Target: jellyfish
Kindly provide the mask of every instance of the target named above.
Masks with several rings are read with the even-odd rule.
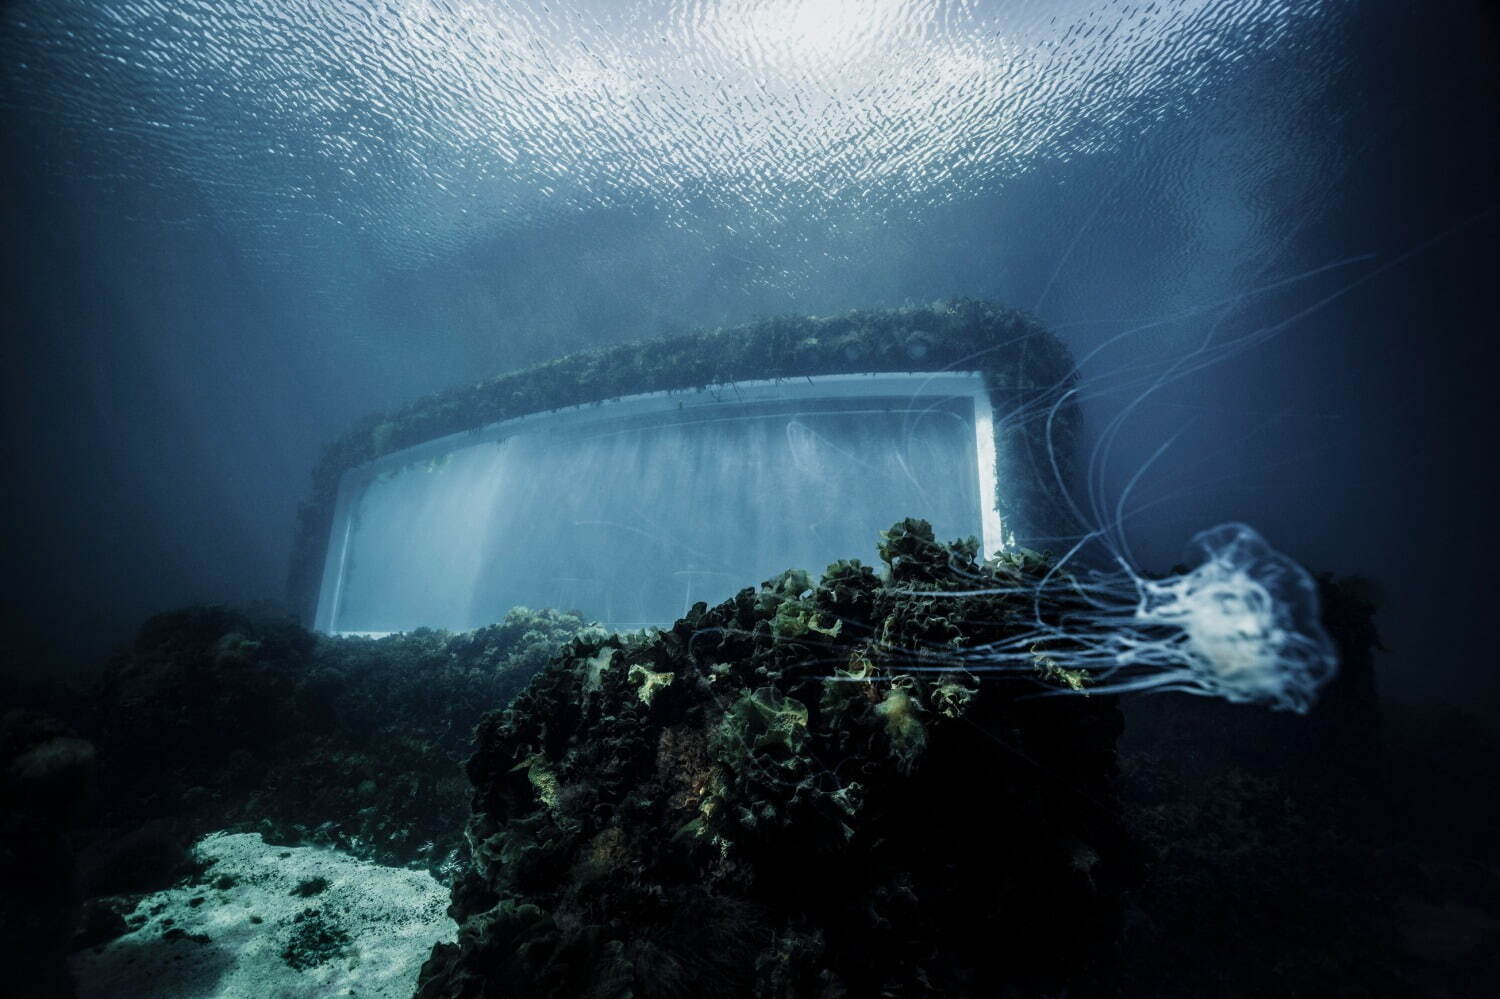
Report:
[[[1134,617],[1146,626],[1164,629],[1173,636],[1162,648],[1156,666],[1169,665],[1193,688],[1237,702],[1258,702],[1300,713],[1307,711],[1318,691],[1337,671],[1337,653],[1320,623],[1317,587],[1304,568],[1270,547],[1258,533],[1245,524],[1227,524],[1196,535],[1192,543],[1204,556],[1202,563],[1192,571],[1160,581],[1136,580],[1140,598]],[[1150,662],[1150,654],[1131,652],[1121,658]],[[1118,640],[1125,642],[1131,633],[1124,630]]]
[[[1085,532],[1064,540],[1065,552],[1051,563],[1025,557],[1011,561],[1011,569],[1028,562],[1027,571],[977,573],[972,590],[918,591],[933,598],[977,596],[1031,600],[1032,624],[1000,642],[957,650],[925,650],[944,663],[915,665],[914,671],[1008,672],[1037,680],[1049,695],[1176,691],[1305,714],[1338,668],[1337,651],[1321,624],[1317,585],[1301,564],[1271,547],[1255,529],[1244,523],[1225,523],[1192,536],[1184,570],[1157,577],[1137,568],[1128,539],[1127,522],[1151,504],[1131,506],[1133,491],[1174,442],[1167,439],[1135,470],[1117,496],[1108,496],[1102,484],[1113,446],[1125,422],[1162,386],[1246,349],[1269,334],[1262,330],[1221,344],[1212,331],[1191,351],[1125,382],[1131,397],[1099,434],[1088,457],[1084,498],[1073,497],[1054,446],[1054,421],[1065,405],[1102,387],[1077,378],[1077,372],[998,419],[1002,424],[1044,420],[1045,462],[1055,480],[1054,494]],[[1105,569],[1078,567],[1091,553],[1104,555]],[[1006,545],[1016,555],[1013,538]]]
[[[1177,691],[1305,714],[1338,668],[1337,650],[1321,624],[1316,583],[1300,564],[1272,548],[1251,526],[1230,522],[1196,534],[1189,545],[1197,564],[1186,570],[1158,578],[1147,577],[1119,558],[1114,570],[1074,573],[1060,561],[1035,580],[956,591],[911,590],[936,599],[974,596],[1029,597],[1034,611],[1031,625],[999,641],[941,652],[938,662],[904,666],[902,672],[1009,673],[1028,676],[1044,686],[1043,695],[1115,694],[1142,691]]]
[[[1159,502],[1134,503],[1134,491],[1170,451],[1176,437],[1165,440],[1132,472],[1117,495],[1109,495],[1104,484],[1123,427],[1167,386],[1255,349],[1372,277],[1368,272],[1300,311],[1269,324],[1231,335],[1225,328],[1225,315],[1240,304],[1372,259],[1368,254],[1340,259],[1195,306],[1183,314],[1136,323],[1096,344],[1057,384],[1039,387],[1008,411],[995,413],[996,433],[1039,421],[1046,450],[1032,465],[1032,473],[1053,478],[1050,491],[1083,533],[1037,541],[1060,542],[1065,553],[1036,577],[1001,572],[976,576],[973,588],[948,595],[1031,598],[1032,626],[1001,642],[959,650],[954,665],[920,665],[917,670],[1005,671],[1033,676],[1055,695],[1177,691],[1306,714],[1338,668],[1337,650],[1321,625],[1317,584],[1300,564],[1271,547],[1252,526],[1230,522],[1193,535],[1184,571],[1158,577],[1140,570],[1131,551],[1127,523]],[[1056,448],[1056,422],[1066,406],[1112,397],[1123,400],[1098,431],[1084,461],[1084,496],[1075,497]],[[1199,327],[1180,353],[1139,353],[1086,378],[1083,367],[1151,331],[1180,321]],[[1080,562],[1101,556],[1106,569],[1079,568]],[[947,659],[948,651],[933,649],[926,656]],[[1012,345],[989,345],[974,356]],[[1015,538],[1007,536],[1007,550],[1016,554]]]
[[[1055,573],[1038,585],[1038,627],[1013,642],[973,650],[968,666],[981,669],[1025,663],[1051,676],[1074,680],[1057,689],[1067,692],[1115,693],[1144,690],[1174,690],[1305,714],[1338,667],[1337,651],[1320,623],[1317,585],[1301,565],[1273,548],[1249,525],[1231,522],[1196,534],[1190,545],[1198,563],[1188,570],[1157,579],[1142,576],[1121,559],[1117,571],[1069,579],[1059,585]],[[1058,584],[1053,600],[1068,607],[1054,623],[1043,623],[1042,593]]]
[[[989,571],[973,575],[973,589],[907,591],[934,599],[977,597],[1030,600],[1032,622],[1001,641],[958,649],[924,649],[925,663],[902,667],[905,672],[1007,672],[1032,678],[1046,687],[1044,695],[1111,694],[1144,691],[1176,691],[1305,714],[1338,668],[1337,649],[1322,626],[1317,584],[1299,563],[1273,548],[1252,526],[1234,521],[1197,533],[1190,541],[1185,570],[1152,577],[1135,566],[1125,532],[1130,490],[1167,448],[1166,443],[1135,473],[1119,497],[1107,503],[1097,483],[1107,443],[1090,460],[1088,513],[1070,499],[1053,455],[1059,490],[1078,520],[1096,525],[1073,541],[1062,557],[1051,563],[1029,553],[1002,552]],[[1091,548],[1104,551],[1109,569],[1086,569],[1077,565]],[[874,680],[878,678],[837,676],[838,680]],[[1068,396],[1060,395],[1052,408],[1054,412]]]

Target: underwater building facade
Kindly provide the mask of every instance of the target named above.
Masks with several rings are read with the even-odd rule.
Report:
[[[729,330],[630,344],[573,356],[427,399],[356,428],[334,445],[316,471],[313,498],[303,509],[292,593],[319,630],[330,633],[384,633],[426,626],[462,630],[490,624],[516,605],[567,607],[617,629],[669,624],[699,600],[721,600],[742,584],[795,566],[816,569],[851,552],[873,554],[879,530],[906,516],[925,517],[942,537],[976,537],[987,553],[1013,542],[1040,547],[1067,532],[1060,493],[1078,418],[1069,397],[1072,360],[1053,335],[1021,313],[984,302],[960,301],[925,308],[858,312],[828,319],[782,318]]]

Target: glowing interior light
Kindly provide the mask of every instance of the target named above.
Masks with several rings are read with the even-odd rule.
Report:
[[[873,557],[879,531],[907,515],[926,516],[948,537],[979,536],[989,552],[1002,546],[989,395],[977,373],[838,375],[785,381],[743,382],[701,390],[656,393],[510,420],[397,452],[345,474],[334,516],[316,622],[320,631],[374,633],[428,626],[465,630],[498,619],[515,604],[575,609],[616,628],[669,624],[699,600],[715,602],[790,567],[820,568],[841,557]]]

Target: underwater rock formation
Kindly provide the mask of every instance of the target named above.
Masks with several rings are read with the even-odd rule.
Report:
[[[157,616],[146,623],[136,641],[107,670],[87,729],[100,746],[100,809],[83,860],[91,895],[161,890],[192,869],[187,846],[208,832],[230,829],[261,832],[272,842],[329,844],[392,865],[420,865],[445,876],[463,849],[459,836],[467,794],[460,766],[482,711],[508,701],[563,643],[588,625],[575,615],[517,608],[500,624],[460,634],[424,630],[380,639],[320,637],[287,620],[258,618],[222,607],[200,607]]]
[[[712,608],[700,603],[668,631],[578,639],[505,710],[485,717],[467,770],[475,791],[468,831],[475,867],[455,885],[451,913],[460,923],[459,941],[437,946],[421,977],[420,999],[552,996],[697,996],[1050,995],[1106,976],[1132,857],[1110,797],[1121,715],[1113,697],[1036,697],[1039,677],[1015,674],[978,680],[956,668],[954,650],[995,640],[1024,627],[1034,608],[1026,595],[1047,563],[1025,554],[979,564],[974,543],[939,544],[923,521],[905,521],[882,537],[886,576],[856,562],[837,562],[818,580],[793,570]],[[958,596],[987,585],[996,592]]]
[[[425,631],[379,639],[317,637],[288,622],[211,607],[155,617],[86,701],[44,705],[73,727],[34,712],[5,712],[0,736],[5,782],[0,819],[0,936],[20,995],[67,995],[61,956],[73,932],[74,966],[104,968],[140,940],[140,894],[178,882],[184,903],[225,894],[226,879],[187,847],[210,830],[258,831],[274,842],[335,844],[377,862],[424,867],[452,882],[458,943],[437,947],[421,979],[422,996],[975,995],[1481,995],[1496,976],[1495,807],[1482,798],[1500,735],[1462,720],[1375,709],[1373,594],[1355,581],[1319,580],[1323,625],[1338,646],[1342,670],[1307,716],[1175,695],[1130,698],[1029,696],[1089,680],[1052,664],[1053,645],[1034,647],[1035,668],[967,676],[973,654],[1035,625],[1034,585],[1050,563],[1024,552],[981,566],[970,543],[940,544],[921,522],[901,523],[883,537],[886,571],[840,561],[820,579],[791,571],[714,608],[698,605],[669,631],[611,637],[568,614],[516,611],[503,624],[461,635]],[[305,976],[282,958],[291,925],[252,922],[235,932],[274,939],[274,963]],[[1051,586],[1041,612],[1063,613],[1070,588]],[[96,807],[79,819],[84,786],[97,768]],[[83,845],[75,890],[71,841]],[[79,983],[109,990],[111,972]]]

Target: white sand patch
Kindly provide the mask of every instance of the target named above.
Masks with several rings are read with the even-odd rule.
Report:
[[[71,966],[78,982],[80,999],[277,999],[281,997],[348,997],[406,999],[413,993],[419,968],[436,942],[453,939],[457,927],[446,917],[447,889],[425,872],[385,867],[326,848],[269,846],[258,834],[217,834],[203,838],[194,851],[211,865],[201,883],[146,896],[128,918],[132,933],[74,956]]]

